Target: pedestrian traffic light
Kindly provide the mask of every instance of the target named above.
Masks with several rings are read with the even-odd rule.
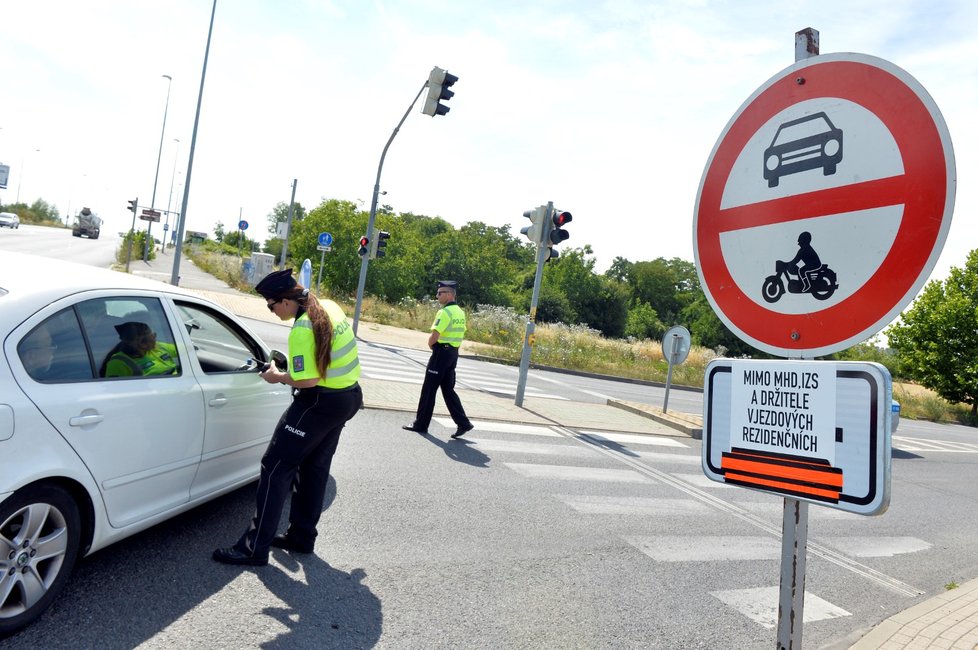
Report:
[[[370,240],[366,235],[359,238],[359,244],[358,255],[362,257],[368,254],[369,250],[369,246]]]
[[[134,213],[135,214],[137,210],[138,198],[136,199],[130,200],[128,201],[129,205],[128,210]]]
[[[543,240],[543,233],[546,217],[546,206],[541,206],[524,212],[523,216],[531,220],[531,225],[522,228],[520,232],[524,235],[535,245],[539,246]]]
[[[387,240],[390,236],[389,232],[373,229],[372,236],[372,240],[370,243],[369,259],[374,259],[384,257],[386,253],[385,249],[387,245]]]
[[[428,82],[428,92],[422,112],[427,115],[431,116],[447,114],[451,108],[440,103],[442,100],[447,101],[454,97],[454,92],[448,88],[458,81],[458,77],[436,66],[430,71]]]

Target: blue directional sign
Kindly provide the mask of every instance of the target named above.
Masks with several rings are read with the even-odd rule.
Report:
[[[331,246],[333,239],[331,234],[327,232],[319,233],[318,242],[318,246]]]
[[[248,226],[248,222],[244,220],[240,220],[238,224],[239,231],[240,230],[247,230]]]

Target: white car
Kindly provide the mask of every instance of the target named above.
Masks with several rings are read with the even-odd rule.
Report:
[[[20,222],[19,216],[17,214],[8,212],[0,212],[0,227],[8,227],[14,229],[19,228]]]
[[[10,635],[39,617],[62,589],[78,558],[254,480],[258,476],[260,460],[274,427],[292,397],[286,386],[267,384],[256,372],[273,354],[241,321],[218,305],[179,288],[122,273],[9,252],[0,255],[0,589],[0,638]],[[154,331],[160,365],[117,362],[121,333],[148,330]]]

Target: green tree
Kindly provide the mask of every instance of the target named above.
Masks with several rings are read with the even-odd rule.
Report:
[[[666,326],[662,323],[654,309],[646,303],[639,302],[628,310],[625,335],[638,339],[660,339],[666,331]]]
[[[695,266],[690,262],[678,258],[666,259],[661,257],[651,261],[634,263],[628,274],[627,281],[631,288],[633,300],[637,303],[643,302],[649,304],[665,324],[675,324],[679,321],[682,310],[696,299],[696,293],[699,289],[699,281]]]
[[[970,405],[972,417],[978,416],[978,250],[974,250],[968,255],[964,268],[952,267],[946,281],[930,281],[914,303],[886,333],[891,345],[897,352],[904,373],[951,403],[964,403]]]
[[[278,228],[278,224],[288,222],[289,203],[279,202],[274,207],[271,213],[267,214],[268,226],[268,231],[273,237],[277,236]],[[305,208],[298,202],[293,202],[293,224],[304,219],[307,213]]]

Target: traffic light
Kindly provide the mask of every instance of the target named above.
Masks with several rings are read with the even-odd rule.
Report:
[[[128,201],[129,205],[128,210],[134,213],[135,214],[137,210],[138,198],[136,199],[130,200]]]
[[[550,260],[559,258],[559,252],[553,246],[567,240],[571,236],[563,227],[572,220],[572,216],[570,212],[565,212],[554,209],[551,220],[551,226],[546,234],[544,243],[548,249],[545,259]]]
[[[551,247],[562,242],[567,240],[570,236],[568,232],[563,227],[568,223],[572,221],[572,213],[560,211],[555,209],[552,216],[552,226],[548,234],[548,239],[547,246]]]
[[[427,115],[431,116],[447,114],[451,108],[440,103],[442,100],[447,101],[454,97],[454,92],[448,88],[458,81],[458,77],[436,66],[430,71],[428,82],[428,92],[422,112]]]
[[[543,233],[546,217],[546,206],[541,206],[524,212],[523,216],[531,220],[531,225],[521,229],[521,234],[525,235],[533,244],[539,246],[543,241]]]
[[[373,238],[371,242],[370,241],[369,259],[374,259],[384,257],[386,253],[385,249],[387,245],[387,240],[390,236],[389,232],[379,230],[375,228],[372,233]]]
[[[365,235],[359,239],[359,244],[358,255],[362,257],[368,254],[370,241],[368,237]]]

